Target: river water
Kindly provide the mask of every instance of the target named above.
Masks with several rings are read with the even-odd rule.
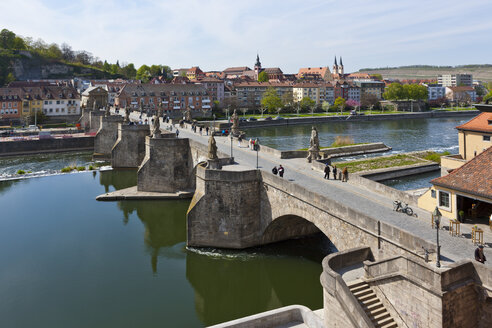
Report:
[[[224,251],[209,249],[185,249],[186,230],[185,215],[190,201],[141,201],[97,202],[94,197],[105,192],[136,184],[136,171],[107,171],[75,173],[45,177],[0,182],[0,264],[0,327],[201,327],[292,304],[302,304],[314,309],[322,308],[322,288],[319,281],[322,258],[331,251],[329,243],[323,235],[242,251]]]

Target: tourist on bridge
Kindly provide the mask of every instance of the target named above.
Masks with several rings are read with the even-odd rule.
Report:
[[[272,170],[272,173],[275,175],[277,175],[278,171],[276,166],[274,166]]]
[[[333,170],[334,180],[338,179],[337,178],[337,169],[336,165],[333,166]]]
[[[206,134],[208,137],[209,131],[209,127],[207,126],[205,130],[206,130]]]
[[[329,167],[328,163],[325,164],[324,173],[325,173],[324,177],[325,179],[329,179],[330,169],[330,165]]]
[[[483,245],[479,245],[477,249],[475,251],[475,260],[481,263],[485,263],[486,259],[485,254],[484,256],[483,250],[484,246]]]
[[[252,151],[253,149],[253,141],[250,137],[249,142],[249,147]]]
[[[176,137],[180,136],[179,135],[179,129],[176,128]]]
[[[342,173],[342,182],[347,182],[348,178],[348,171],[347,167],[344,167]]]
[[[278,173],[281,178],[283,178],[284,173],[284,169],[281,164],[280,166],[279,164]]]

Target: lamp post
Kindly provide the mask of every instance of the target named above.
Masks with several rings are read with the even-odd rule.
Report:
[[[231,130],[229,133],[230,134],[231,148],[231,160],[233,157],[233,135]]]
[[[440,262],[440,254],[439,235],[439,228],[441,217],[442,215],[437,206],[436,207],[434,211],[433,210],[432,216],[436,226],[437,240],[437,254],[436,267],[440,268],[441,267]]]

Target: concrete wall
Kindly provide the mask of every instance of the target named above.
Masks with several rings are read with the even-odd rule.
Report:
[[[365,178],[375,181],[382,181],[401,177],[414,175],[429,172],[438,171],[440,168],[438,163],[430,162],[425,163],[421,163],[412,165],[396,167],[387,168],[375,170],[368,172],[363,172],[357,173]]]
[[[75,137],[55,139],[27,140],[0,142],[0,156],[7,156],[54,152],[90,150],[93,150],[94,146],[94,137],[90,136],[84,136],[82,137]]]
[[[169,193],[174,193],[178,191],[188,191],[194,189],[194,179],[192,178],[193,164],[188,139],[166,138],[152,138],[147,136],[145,140],[146,151],[145,156],[139,168],[137,178],[138,181],[137,186],[138,191],[143,191]]]
[[[483,133],[468,131],[459,131],[459,137],[460,153],[464,159],[468,161],[472,159],[477,155],[478,155],[486,149],[492,146],[492,141],[484,141],[483,138],[484,134],[492,137],[492,133]]]
[[[94,154],[101,158],[111,160],[111,155],[112,149],[118,138],[118,124],[123,122],[123,118],[119,116],[99,116],[100,126],[95,137],[94,142]]]
[[[440,165],[441,167],[441,176],[447,175],[450,171],[460,167],[467,162],[466,160],[462,159],[462,155],[451,155],[447,156],[442,156]]]
[[[371,153],[378,152],[382,152],[390,150],[392,148],[387,146],[383,143],[371,143],[367,144],[355,145],[339,147],[322,149],[320,152],[323,158],[328,158],[348,156],[352,156]],[[298,150],[294,151],[281,151],[280,158],[284,159],[295,158],[307,158],[309,152],[306,150]]]
[[[145,137],[149,135],[150,133],[149,125],[130,125],[119,123],[118,126],[118,138],[111,151],[111,163],[113,168],[138,168],[142,162],[145,156]]]

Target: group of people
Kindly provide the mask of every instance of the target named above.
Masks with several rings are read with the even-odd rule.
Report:
[[[249,148],[252,150],[257,150],[257,149],[259,146],[259,140],[258,138],[254,139],[251,139],[250,137],[249,142]]]
[[[279,165],[278,169],[276,166],[273,167],[272,172],[274,175],[277,175],[277,172],[278,174],[282,179],[285,171],[282,165]]]
[[[348,171],[347,167],[344,167],[342,171],[341,170],[341,181],[343,182],[347,182],[348,180]],[[327,164],[326,163],[324,170],[324,179],[329,179],[330,174],[331,170],[329,165]],[[337,173],[339,173],[337,168],[336,165],[334,165],[332,170],[333,174],[333,179],[337,181]],[[340,178],[340,177],[338,177],[339,180]]]

